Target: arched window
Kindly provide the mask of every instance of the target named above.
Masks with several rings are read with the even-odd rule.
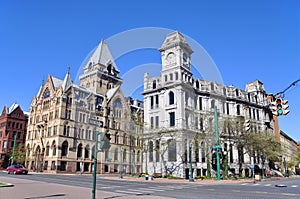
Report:
[[[176,154],[177,156],[176,141],[172,139],[171,139],[169,139],[168,142],[168,161],[177,161]]]
[[[174,103],[174,94],[171,90],[169,93],[169,105],[175,104]]]
[[[52,148],[52,156],[56,156],[56,150],[57,150],[56,146],[55,141],[53,141]]]
[[[137,162],[140,162],[140,151],[138,151],[137,154]]]
[[[201,162],[204,163],[205,163],[206,159],[205,148],[205,143],[203,142],[201,142],[201,147],[200,145],[201,151]]]
[[[86,159],[89,158],[89,154],[90,150],[89,152],[90,149],[88,144],[85,148],[85,151],[84,156]]]
[[[157,139],[155,145],[155,149],[156,153],[155,151],[156,155],[156,160],[154,161],[159,162],[160,160],[160,141],[158,140]]]
[[[61,147],[62,154],[61,155],[63,156],[67,156],[68,152],[68,142],[66,141],[65,140],[62,144],[62,149]]]
[[[237,105],[236,107],[237,111],[237,115],[240,115],[240,105]]]
[[[82,148],[83,150],[82,144],[79,144],[77,150],[77,158],[83,157],[82,156]]]
[[[153,143],[151,140],[149,143],[149,162],[153,162]]]
[[[214,108],[215,106],[215,100],[211,100],[211,108]]]
[[[46,156],[50,156],[49,155],[50,146],[49,143],[47,143],[46,150]]]
[[[118,148],[115,148],[114,159],[114,160],[118,160]]]
[[[126,156],[127,152],[126,149],[123,149],[123,155],[122,153],[123,162],[126,162]]]

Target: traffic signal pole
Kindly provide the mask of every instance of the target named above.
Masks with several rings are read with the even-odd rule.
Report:
[[[216,145],[212,147],[215,149],[216,149],[217,166],[217,181],[220,181],[221,180],[220,173],[220,156],[219,152],[221,148],[221,146],[219,144],[219,136],[218,127],[218,123],[217,108],[215,104],[214,109],[214,116],[215,124],[216,140]]]
[[[98,145],[98,136],[100,133],[95,130],[94,132],[95,138],[95,145],[94,158],[93,173],[93,180],[92,195],[92,199],[95,199],[96,189],[96,177],[97,165],[97,161]]]

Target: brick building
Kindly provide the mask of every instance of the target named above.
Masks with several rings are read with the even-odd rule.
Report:
[[[24,144],[26,135],[28,116],[23,112],[21,108],[18,104],[14,103],[11,107],[7,108],[5,105],[4,107],[0,117],[0,168],[5,168],[9,165],[10,161],[8,153],[12,150],[14,143],[14,137],[16,134],[16,146],[20,144]]]

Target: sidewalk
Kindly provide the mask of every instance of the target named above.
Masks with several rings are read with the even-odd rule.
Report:
[[[4,187],[0,188],[0,199],[45,199],[49,198],[62,199],[91,199],[92,197],[91,188],[77,187],[51,183],[40,182],[22,179],[5,177],[0,176],[0,182],[10,183],[15,186],[9,187]],[[124,199],[172,199],[167,197],[161,197],[145,195],[128,195],[117,193],[107,192],[96,190],[96,199],[107,199],[111,198]]]

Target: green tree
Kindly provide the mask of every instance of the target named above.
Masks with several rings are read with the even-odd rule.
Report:
[[[21,164],[23,165],[25,163],[26,159],[26,151],[24,145],[25,144],[17,144],[14,150],[14,156],[13,160],[10,160],[15,164]],[[8,152],[8,155],[11,159],[12,157],[13,149],[12,149]]]

